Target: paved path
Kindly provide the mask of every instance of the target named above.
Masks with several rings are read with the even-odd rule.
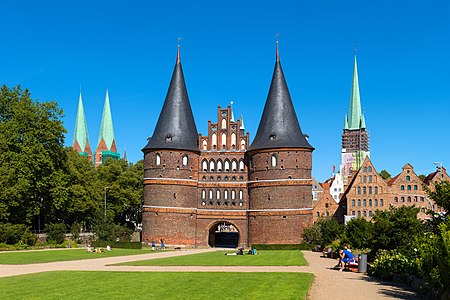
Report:
[[[21,265],[0,265],[0,277],[51,271],[68,270],[101,271],[158,272],[309,272],[316,276],[308,298],[312,300],[369,299],[422,299],[414,293],[408,290],[405,286],[401,285],[377,281],[365,275],[351,272],[339,272],[333,269],[336,260],[322,258],[320,253],[307,251],[303,252],[310,266],[300,267],[291,266],[287,267],[279,266],[266,267],[250,266],[111,266],[111,265],[125,262],[177,256],[213,251],[218,249],[191,249],[189,250],[153,253],[147,254],[113,257],[83,260]]]

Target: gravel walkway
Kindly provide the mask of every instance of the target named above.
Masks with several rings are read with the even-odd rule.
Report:
[[[4,277],[42,272],[67,270],[100,271],[145,272],[306,272],[315,274],[315,279],[307,299],[314,300],[331,299],[335,300],[346,299],[423,299],[403,285],[377,281],[363,274],[348,272],[339,272],[333,268],[337,260],[321,258],[321,253],[307,251],[303,252],[309,266],[302,267],[288,266],[271,266],[267,267],[249,266],[136,266],[111,266],[111,264],[184,255],[214,251],[219,249],[191,249],[187,250],[154,253],[146,254],[82,260],[22,265],[0,265],[0,277]]]

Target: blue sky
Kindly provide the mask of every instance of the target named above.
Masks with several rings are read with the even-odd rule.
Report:
[[[66,144],[71,146],[80,84],[82,88],[91,146],[96,148],[106,86],[109,91],[118,148],[122,153],[126,144],[129,161],[143,159],[141,149],[153,131],[163,103],[175,62],[177,38],[182,37],[182,61],[189,95],[198,130],[205,135],[208,119],[215,121],[217,105],[225,106],[233,100],[235,115],[243,114],[247,131],[254,137],[267,95],[275,61],[275,35],[279,33],[281,61],[302,130],[310,136],[310,142],[316,149],[313,153],[313,175],[321,181],[330,176],[332,165],[339,166],[344,115],[348,111],[353,65],[353,49],[356,41],[361,100],[371,138],[371,157],[378,171],[385,168],[393,175],[398,174],[405,163],[411,163],[418,174],[427,174],[435,169],[433,162],[450,163],[450,133],[448,120],[450,113],[450,2],[446,1],[381,1],[83,1],[2,1],[0,60],[0,83],[12,86],[19,84],[30,89],[33,99],[57,101],[65,112],[64,123],[67,130]]]

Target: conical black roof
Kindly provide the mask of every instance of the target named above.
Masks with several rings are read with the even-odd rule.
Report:
[[[301,130],[294,108],[279,59],[277,47],[277,57],[269,93],[266,101],[262,117],[255,137],[248,151],[277,148],[305,148],[315,150],[307,141]]]
[[[192,112],[187,92],[181,64],[180,55],[178,50],[176,63],[164,104],[155,129],[153,135],[149,140],[143,151],[151,149],[171,149],[184,150],[199,151],[198,144],[198,134]]]

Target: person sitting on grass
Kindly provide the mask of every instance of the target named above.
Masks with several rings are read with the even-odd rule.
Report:
[[[350,260],[354,259],[352,252],[347,249],[343,249],[345,250],[340,250],[339,252],[341,260],[341,267],[339,271],[341,272],[344,271],[345,266],[345,262],[346,263],[350,262]]]
[[[244,248],[239,248],[237,252],[235,253],[225,253],[225,255],[244,255],[244,251],[243,253]]]

